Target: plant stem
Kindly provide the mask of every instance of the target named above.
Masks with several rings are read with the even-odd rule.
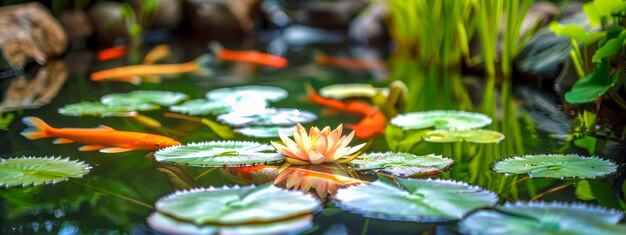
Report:
[[[567,183],[569,184],[564,184],[553,188],[545,191],[533,197],[530,201],[534,201],[540,199],[548,194],[556,192],[564,189],[574,184],[572,183]]]
[[[135,199],[113,192],[93,186],[81,183],[74,180],[70,181],[74,183],[91,189],[97,191],[113,196],[118,198],[135,204],[149,209],[154,210],[153,206]]]

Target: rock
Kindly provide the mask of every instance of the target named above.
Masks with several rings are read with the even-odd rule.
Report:
[[[183,17],[182,6],[182,0],[157,0],[158,4],[158,7],[154,15],[150,17],[150,24],[146,26],[150,29],[172,29],[178,27],[181,22]],[[133,6],[135,10],[136,15],[141,15],[141,5],[144,0],[132,0],[130,1]]]
[[[120,38],[129,39],[130,35],[122,13],[122,5],[117,2],[106,1],[97,3],[89,9],[88,14],[90,20],[95,30],[95,34],[99,42],[110,43],[115,39]]]
[[[312,27],[327,29],[347,29],[351,21],[357,16],[359,12],[367,6],[368,1],[362,1],[352,0],[350,1],[315,1],[307,5],[308,10],[307,15],[308,25]]]
[[[185,14],[185,24],[189,25],[194,34],[213,39],[231,39],[240,38],[251,32],[254,24],[253,16],[258,10],[258,0],[186,0],[182,3]]]
[[[76,44],[81,43],[92,35],[94,30],[89,19],[87,15],[84,11],[77,10],[75,11],[68,11],[64,12],[60,15],[59,20],[71,42],[73,45]]]
[[[26,4],[16,5],[1,7],[0,11],[0,49],[3,57],[11,66],[21,68],[31,57],[40,64],[44,64],[50,59],[61,55],[65,50],[67,46],[67,37],[59,23],[50,13],[45,7],[38,3],[30,3]]]
[[[348,32],[349,38],[353,41],[368,45],[387,42],[388,37],[387,30],[383,21],[389,14],[389,9],[387,4],[379,2],[373,2],[351,22],[348,28]]]
[[[1,81],[10,83],[7,90],[2,92],[5,96],[0,98],[2,99],[0,105],[0,112],[5,112],[22,109],[33,109],[49,103],[56,96],[63,85],[67,77],[67,69],[65,63],[61,60],[54,60],[48,62],[45,66],[41,67],[32,80],[23,75],[15,77],[7,81],[7,80]],[[3,83],[1,87],[5,87]]]

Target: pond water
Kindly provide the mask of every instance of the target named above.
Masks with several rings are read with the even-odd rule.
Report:
[[[146,224],[146,218],[154,211],[152,207],[158,199],[181,188],[180,179],[184,178],[189,185],[200,187],[263,183],[262,179],[246,177],[236,170],[225,168],[207,168],[157,163],[149,151],[140,150],[121,153],[82,152],[77,150],[79,144],[53,144],[51,139],[28,140],[19,134],[26,126],[19,120],[26,116],[40,117],[54,127],[95,127],[102,124],[120,130],[148,132],[174,137],[183,143],[220,140],[219,136],[203,123],[164,116],[170,112],[165,106],[159,110],[140,112],[162,123],[162,129],[152,129],[130,119],[121,117],[74,117],[61,115],[56,110],[67,104],[83,101],[98,101],[103,95],[138,90],[165,90],[185,93],[192,99],[204,98],[206,92],[217,88],[248,85],[265,85],[285,88],[289,93],[288,98],[270,105],[280,108],[297,108],[317,114],[318,119],[304,126],[336,126],[341,123],[352,124],[359,122],[359,116],[322,107],[307,100],[305,84],[311,84],[317,89],[337,83],[370,83],[383,88],[388,83],[371,72],[337,68],[316,64],[314,58],[316,49],[305,47],[286,53],[290,66],[277,69],[225,62],[217,64],[212,75],[184,74],[175,79],[164,79],[161,84],[144,83],[138,86],[119,82],[93,82],[88,79],[90,73],[103,69],[139,63],[150,46],[146,48],[130,54],[127,59],[99,62],[90,51],[73,51],[62,62],[68,74],[67,80],[51,103],[36,109],[28,109],[14,112],[17,117],[6,131],[0,131],[0,157],[5,158],[27,156],[60,156],[83,161],[92,166],[92,170],[81,178],[33,187],[13,187],[0,190],[0,230],[3,234],[22,233],[93,234],[158,234]],[[584,181],[575,179],[530,178],[522,176],[506,176],[491,170],[495,161],[507,155],[503,147],[512,142],[520,143],[522,147],[515,150],[516,155],[572,153],[589,156],[594,154],[619,163],[624,154],[624,147],[615,143],[590,137],[587,144],[580,141],[576,144],[557,138],[544,130],[570,131],[568,124],[563,128],[549,122],[533,123],[539,117],[536,112],[528,112],[519,118],[506,116],[521,125],[519,134],[502,131],[506,138],[499,144],[453,144],[421,143],[404,150],[416,154],[442,154],[457,161],[451,169],[440,174],[438,178],[463,181],[497,192],[501,202],[523,200],[535,200],[576,202],[581,200],[611,208],[619,208],[624,204],[623,176],[619,174]],[[313,227],[303,232],[313,234],[334,234],[344,232],[350,234],[457,234],[457,221],[429,223],[390,221],[366,217],[341,210],[334,205],[331,197],[326,197],[323,209],[314,215]],[[191,60],[205,50],[205,44],[179,43],[173,46],[173,54],[164,63],[177,63]],[[356,138],[352,144],[369,143],[366,152],[385,152],[390,150],[385,135],[378,135],[366,140]],[[277,138],[254,138],[238,135],[236,140],[251,140],[266,143]],[[525,98],[540,96],[532,95],[518,98],[515,102],[517,109],[522,110],[522,104],[534,101]],[[368,174],[357,174],[361,180],[373,181],[377,176]],[[328,47],[335,52],[347,50],[344,46]],[[215,122],[215,116],[205,116]],[[438,96],[430,97],[436,103]],[[5,79],[3,87],[11,80]]]

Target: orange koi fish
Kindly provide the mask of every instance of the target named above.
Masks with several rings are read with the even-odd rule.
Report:
[[[161,82],[157,75],[169,75],[194,72],[201,72],[208,73],[206,65],[212,61],[212,57],[209,55],[203,55],[192,61],[186,63],[176,64],[150,65],[152,64],[140,65],[134,65],[115,68],[99,71],[91,74],[91,81],[120,81],[132,83],[136,85],[140,84],[143,80],[156,83]]]
[[[239,51],[229,50],[224,48],[216,42],[211,42],[210,47],[215,53],[217,58],[221,60],[228,61],[232,61],[243,62],[261,65],[278,68],[286,67],[288,65],[288,61],[282,57],[270,54],[263,53],[256,51]]]
[[[306,88],[309,97],[313,102],[325,106],[347,112],[366,116],[355,125],[345,125],[349,128],[355,130],[355,136],[364,139],[369,138],[375,135],[384,133],[387,121],[386,118],[382,112],[368,104],[363,102],[355,101],[346,102],[340,100],[325,98],[321,96],[308,84]]]
[[[52,143],[59,144],[63,144],[76,142],[86,144],[78,149],[81,151],[93,151],[98,150],[105,153],[116,153],[134,150],[155,150],[174,145],[180,145],[181,143],[168,137],[153,134],[137,132],[119,131],[103,125],[95,128],[58,128],[52,127],[39,118],[33,117],[25,117],[22,122],[30,127],[26,129],[20,134],[29,139],[33,139],[59,137]]]
[[[126,55],[129,49],[129,46],[116,46],[102,50],[97,54],[98,60],[103,61],[116,59],[121,58]]]
[[[315,58],[316,62],[319,64],[335,67],[342,68],[360,70],[385,70],[385,63],[381,61],[375,60],[361,60],[346,58],[333,57],[323,53],[317,51]]]

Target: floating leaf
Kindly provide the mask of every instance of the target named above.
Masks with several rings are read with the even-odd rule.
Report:
[[[494,170],[501,173],[514,174],[527,174],[531,177],[538,177],[561,178],[566,177],[589,178],[593,178],[610,174],[616,171],[617,166],[610,161],[595,157],[582,157],[574,154],[570,155],[559,155],[545,154],[543,155],[528,155],[520,157],[514,157],[503,160],[495,164]]]
[[[472,129],[470,130],[439,130],[429,131],[425,133],[423,137],[425,141],[431,142],[442,143],[466,142],[473,143],[483,144],[498,143],[506,137],[502,133],[495,131],[480,129]]]
[[[447,110],[438,110],[434,111],[430,111],[401,114],[392,119],[391,123],[396,126],[401,127],[405,130],[418,129],[433,128],[442,130],[463,129],[472,129],[481,128],[491,124],[492,123],[492,119],[485,115],[480,113],[474,113],[461,111]]]
[[[342,99],[356,97],[366,97],[370,98],[376,96],[377,94],[381,94],[386,97],[390,91],[385,88],[375,88],[370,84],[356,83],[352,83],[350,84],[336,84],[324,87],[319,90],[320,95],[327,98]]]
[[[400,186],[385,178],[380,178],[372,183],[349,187],[344,189],[339,189],[335,196],[338,206],[343,209],[367,216],[391,220],[395,220],[429,222],[460,219],[463,215],[472,210],[479,208],[493,205],[497,203],[498,197],[492,192],[465,183],[446,180],[435,180],[429,179],[425,180],[396,178]]]
[[[90,166],[82,162],[69,160],[69,158],[51,157],[22,157],[18,158],[0,159],[0,186],[8,187],[21,185],[22,186],[48,184],[52,183],[52,184],[72,178],[77,178],[89,172]]]
[[[381,172],[392,175],[402,177],[421,175],[431,175],[436,174],[450,167],[453,162],[451,159],[432,154],[419,156],[407,153],[398,153],[389,152],[385,153],[369,153],[361,155],[349,163],[350,167],[358,171],[364,171]]]
[[[231,104],[235,104],[248,99],[259,100],[263,100],[273,102],[281,100],[287,97],[288,93],[286,90],[281,88],[268,86],[238,86],[240,87],[222,88],[213,90],[206,93],[206,98],[212,101],[220,101],[224,103]]]
[[[540,202],[533,202],[527,203],[519,202],[515,204],[508,203],[503,206],[498,206],[493,210],[481,210],[471,214],[459,224],[459,230],[464,234],[570,234],[574,235],[599,234],[626,234],[626,226],[622,225],[616,225],[623,217],[623,213],[616,210],[607,210],[606,208],[590,206],[582,204],[569,204],[557,202],[548,203]]]
[[[99,102],[93,102],[83,101],[79,103],[70,104],[58,109],[58,112],[63,115],[70,116],[88,116],[107,117],[114,116],[125,117],[138,115],[134,109],[129,109],[125,107],[113,107],[103,104]]]
[[[149,90],[138,90],[127,93],[118,93],[106,95],[101,98],[101,102],[108,105],[115,106],[119,105],[122,106],[131,106],[145,104],[155,104],[167,106],[173,105],[178,103],[188,98],[188,96],[182,93],[176,92],[165,91]]]
[[[297,123],[307,123],[317,119],[316,115],[310,112],[296,109],[279,109],[267,108],[260,112],[247,112],[245,111],[233,112],[226,114],[220,115],[216,118],[222,122],[234,126],[261,125],[294,125]]]
[[[312,195],[297,191],[290,191],[269,184],[256,187],[252,186],[228,188],[202,188],[176,192],[157,201],[155,207],[157,212],[180,221],[184,221],[198,225],[214,224],[221,225],[240,225],[254,223],[267,223],[310,214],[321,208],[320,202]]]
[[[207,225],[197,225],[176,220],[157,212],[156,212],[147,217],[147,222],[150,227],[155,230],[167,234],[235,234],[244,235],[249,234],[253,235],[260,234],[298,234],[312,227],[313,215],[306,215],[270,223],[254,223],[245,225],[229,226]]]
[[[279,137],[279,132],[287,136],[292,136],[292,133],[296,126],[287,127],[279,126],[254,126],[250,127],[245,127],[234,130],[246,136],[257,138],[268,138]]]
[[[209,141],[211,142],[190,143],[185,145],[173,146],[158,150],[155,154],[156,161],[163,162],[210,167],[236,166],[251,165],[269,163],[283,162],[284,156],[275,152],[273,146],[262,144],[256,142],[238,141]]]
[[[215,115],[227,113],[231,111],[231,106],[220,102],[209,101],[204,99],[197,99],[193,100],[190,100],[183,103],[183,104],[171,106],[170,110],[174,112],[186,114],[191,115]]]

